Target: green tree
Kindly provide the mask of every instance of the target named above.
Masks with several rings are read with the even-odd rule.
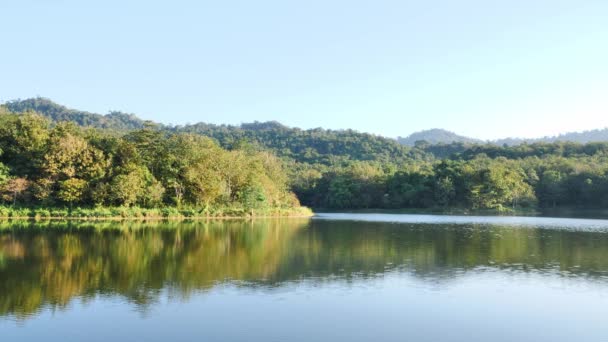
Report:
[[[70,178],[60,182],[59,185],[59,190],[56,196],[62,201],[69,203],[71,209],[74,202],[78,202],[82,200],[88,183],[84,180],[76,178]]]
[[[4,193],[5,200],[10,200],[14,206],[20,196],[21,197],[29,187],[31,183],[27,179],[23,178],[9,178],[3,185],[2,189]]]

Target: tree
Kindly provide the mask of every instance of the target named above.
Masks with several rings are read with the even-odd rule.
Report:
[[[155,179],[153,179],[148,182],[145,193],[142,197],[143,198],[142,202],[145,207],[154,207],[162,205],[163,201],[163,197],[166,191],[162,184]]]
[[[91,146],[84,138],[77,135],[73,132],[75,128],[68,125],[55,127],[54,131],[50,139],[48,148],[44,156],[43,169],[44,173],[50,178],[59,181],[75,177],[89,181],[99,179],[104,176],[109,164],[102,151]]]
[[[59,190],[57,194],[58,198],[63,201],[69,203],[71,209],[74,202],[78,202],[82,200],[85,190],[87,186],[87,182],[84,180],[76,178],[70,178],[60,182],[59,185]]]
[[[452,179],[448,176],[437,179],[434,188],[434,197],[435,203],[441,206],[448,206],[452,201],[454,199],[455,189]]]
[[[48,178],[41,178],[33,182],[31,186],[34,198],[45,203],[52,202],[52,198],[53,188],[55,184],[54,181]]]
[[[24,178],[12,178],[5,182],[3,187],[3,191],[5,194],[5,198],[11,200],[13,205],[15,205],[18,199],[29,187],[30,182]]]
[[[543,172],[539,184],[539,196],[542,202],[546,204],[551,204],[552,207],[556,207],[558,203],[562,200],[565,193],[565,190],[563,186],[563,178],[562,174],[558,171],[554,170],[548,170]]]
[[[197,205],[203,205],[206,207],[217,200],[222,194],[226,192],[226,183],[221,174],[218,170],[207,162],[200,161],[185,169],[184,176],[187,186],[187,192],[190,199]]]
[[[48,129],[49,123],[46,119],[32,112],[28,112],[21,115],[0,115],[0,149],[2,152],[1,161],[7,164],[16,174],[23,175],[33,175],[38,173],[41,156],[48,144],[49,133]]]
[[[250,209],[262,208],[266,205],[267,199],[263,188],[258,184],[250,184],[243,189],[236,195],[245,208]]]
[[[140,176],[135,172],[129,172],[131,173],[118,175],[112,180],[111,189],[112,194],[111,197],[118,205],[131,206],[137,202],[138,197],[140,197],[144,190],[144,183]]]

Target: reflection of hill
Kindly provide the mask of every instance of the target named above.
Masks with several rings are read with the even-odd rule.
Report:
[[[27,223],[22,227],[0,227],[0,315],[24,316],[35,312],[44,306],[64,307],[76,296],[86,299],[99,294],[120,295],[137,305],[147,306],[154,303],[163,289],[186,297],[194,291],[207,289],[220,282],[233,280],[242,281],[243,286],[280,286],[286,282],[307,279],[314,281],[330,281],[336,277],[360,280],[382,274],[388,270],[408,272],[420,278],[434,281],[456,277],[471,270],[484,267],[532,272],[560,272],[564,275],[602,279],[608,275],[608,234],[575,231],[487,226],[440,226],[338,221],[290,220],[216,221],[209,223],[164,223],[153,229],[144,224],[103,223],[116,229],[96,229],[97,225],[79,226],[53,223],[54,229],[40,229]]]
[[[406,270],[417,276],[425,278],[449,277],[453,274],[481,267],[503,268],[534,272],[550,272],[561,271],[573,275],[608,275],[608,234],[577,231],[491,226],[470,226],[456,225],[440,226],[428,224],[406,225],[402,224],[330,221],[312,221],[310,229],[298,233],[298,243],[293,246],[291,263],[281,263],[279,282],[287,278],[297,278],[302,276],[301,270],[305,270],[306,275],[320,277],[328,275],[349,276],[371,276],[384,273],[388,270]]]
[[[75,296],[91,297],[97,294],[120,294],[137,304],[144,305],[154,301],[159,290],[166,288],[183,296],[190,294],[193,290],[206,289],[221,281],[232,279],[262,279],[275,271],[291,234],[306,224],[307,220],[290,219],[266,221],[217,221],[205,224],[193,223],[167,229],[163,227],[150,228],[140,225],[115,229],[72,228],[38,229],[34,227],[6,230],[0,236],[0,314],[11,314],[24,315],[34,312],[44,305],[63,307]]]

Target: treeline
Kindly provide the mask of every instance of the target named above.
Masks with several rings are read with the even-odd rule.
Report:
[[[237,126],[200,123],[183,126],[173,126],[154,124],[163,131],[174,133],[189,133],[207,136],[215,140],[224,149],[234,149],[244,142],[270,150],[277,156],[305,163],[331,165],[353,160],[384,161],[403,161],[411,158],[411,150],[392,139],[351,130],[328,130],[320,128],[304,130],[297,128],[291,128],[276,122],[252,122]],[[72,122],[83,127],[105,129],[121,133],[131,130],[142,128],[148,123],[131,114],[113,112],[103,115],[70,109],[41,97],[23,100],[9,101],[4,105],[9,112],[16,113],[32,111],[44,116],[54,122]]]
[[[551,155],[544,157],[528,157],[516,159],[508,159],[504,157],[491,158],[482,153],[471,159],[447,159],[432,161],[414,161],[401,167],[363,162],[356,162],[344,167],[335,167],[320,173],[310,169],[298,171],[294,189],[303,203],[315,207],[345,209],[378,208],[425,208],[448,207],[478,209],[541,208],[564,206],[595,208],[608,207],[608,155],[603,153],[591,156],[575,156],[567,157]]]
[[[529,157],[542,157],[551,156],[572,157],[587,156],[604,155],[608,154],[608,142],[592,142],[584,144],[573,142],[557,142],[551,143],[539,142],[528,144],[526,143],[518,145],[512,146],[507,145],[501,146],[490,144],[472,144],[462,143],[440,144],[431,144],[425,141],[418,141],[415,146],[415,149],[431,154],[436,158],[463,159],[468,160],[473,159],[480,155],[485,155],[492,158],[504,157],[508,159],[519,159]]]
[[[544,208],[564,206],[601,208],[608,205],[608,142],[582,144],[567,142],[522,144],[514,146],[460,142],[448,144],[434,144],[417,140],[413,147],[406,147],[391,139],[349,130],[300,129],[287,127],[275,122],[243,124],[239,126],[200,124],[181,126],[160,126],[126,115],[106,116],[67,109],[48,100],[39,98],[6,103],[1,125],[0,160],[6,167],[2,173],[4,200],[10,202],[92,205],[96,204],[132,206],[183,205],[202,207],[223,205],[254,206],[290,206],[297,202],[290,191],[294,191],[302,204],[317,208],[338,209],[385,208],[439,208],[456,207],[470,209]],[[42,113],[45,118],[30,114],[10,114],[32,109]]]
[[[78,110],[70,109],[45,98],[38,97],[22,100],[9,101],[3,105],[9,111],[15,113],[35,112],[40,114],[55,122],[73,122],[80,126],[123,131],[127,130],[140,129],[144,127],[145,121],[133,115],[117,111],[112,111],[106,115],[102,115]]]
[[[202,123],[173,128],[174,131],[193,133],[209,136],[216,140],[224,147],[229,148],[242,141],[247,141],[271,150],[281,157],[289,158],[302,163],[332,165],[352,160],[395,162],[408,160],[413,157],[411,150],[392,139],[351,130],[328,130],[320,128],[304,130],[284,126],[277,122],[255,122],[238,126],[206,124]]]
[[[168,206],[196,208],[204,212],[216,207],[236,207],[245,209],[270,208],[294,208],[299,206],[298,200],[288,188],[287,175],[280,161],[270,153],[243,146],[229,151],[221,148],[212,139],[199,135],[169,132],[150,126],[120,136],[96,129],[83,129],[70,122],[61,122],[53,124],[45,118],[33,113],[12,114],[3,112],[0,116],[0,192],[2,201],[8,204],[50,206],[136,206],[148,208]]]

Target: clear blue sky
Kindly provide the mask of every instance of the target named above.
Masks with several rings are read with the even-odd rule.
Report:
[[[532,137],[608,126],[608,1],[513,0],[507,1],[468,0],[394,1],[313,0],[303,1],[160,1],[0,0],[0,101],[43,95],[70,107],[103,113],[116,109],[137,114],[141,117],[167,123],[209,122],[224,123],[276,120],[288,125],[302,127],[350,128],[390,136],[404,136],[418,130],[437,127],[480,138],[515,136]]]

